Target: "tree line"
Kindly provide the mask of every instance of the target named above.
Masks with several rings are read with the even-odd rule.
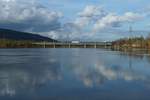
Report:
[[[117,49],[128,49],[137,48],[146,49],[150,49],[150,37],[146,38],[145,39],[142,35],[141,37],[137,37],[127,38],[120,39],[112,42],[112,48]]]
[[[34,44],[33,45],[34,41],[26,41],[24,40],[20,41],[22,40],[18,40],[4,39],[0,39],[0,48],[32,48],[37,47],[39,46]]]

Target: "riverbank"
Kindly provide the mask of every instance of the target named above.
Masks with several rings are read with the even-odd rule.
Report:
[[[11,40],[5,39],[1,39],[0,42],[0,48],[34,48],[39,46],[34,44],[33,45],[34,41],[23,41]]]
[[[29,41],[21,40],[23,41],[17,40],[1,39],[0,42],[0,48],[108,48],[113,50],[126,51],[134,51],[135,49],[138,50],[136,49],[143,50],[150,50],[150,39],[145,39],[142,37],[137,37],[139,38],[135,37],[137,38],[132,38],[126,39],[128,38],[118,40],[111,42],[86,42],[88,43],[84,42],[79,43],[63,42],[48,42],[44,41],[46,42],[40,41],[41,42],[33,41]]]
[[[150,39],[146,38],[148,39],[146,39],[142,37],[137,37],[133,38],[126,38],[115,41],[112,42],[112,48],[118,50],[125,50],[140,49],[146,49],[146,50],[150,49]]]
[[[101,42],[96,43],[92,42],[75,43],[67,42],[48,42],[44,41],[43,43],[43,41],[39,42],[33,41],[20,41],[12,40],[8,40],[4,39],[6,40],[0,40],[0,48],[111,48],[111,43]]]

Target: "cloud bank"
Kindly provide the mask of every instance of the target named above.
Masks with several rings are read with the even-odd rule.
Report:
[[[95,31],[102,30],[106,28],[110,28],[111,26],[111,28],[120,27],[125,23],[129,23],[141,20],[143,17],[143,16],[137,13],[130,12],[126,12],[124,15],[120,15],[109,13],[109,14],[105,16],[100,19],[98,19],[96,23],[94,25],[94,29]]]
[[[40,32],[46,32],[60,28],[60,24],[59,20],[62,16],[63,15],[59,12],[51,11],[46,8],[36,1],[34,0],[27,1],[25,0],[1,0],[0,3],[0,27],[2,28],[6,28],[18,30],[23,31]]]
[[[65,40],[69,38],[70,39],[76,39],[83,40],[84,42],[84,38],[86,40],[92,38],[96,39],[98,35],[99,36],[100,35],[104,37],[105,40],[107,36],[109,40],[111,38],[107,35],[110,35],[116,37],[113,31],[112,33],[109,32],[108,34],[108,30],[110,30],[114,29],[119,28],[125,25],[125,24],[134,23],[134,22],[142,20],[144,17],[145,16],[138,13],[130,12],[125,12],[124,14],[120,15],[116,13],[107,11],[104,7],[92,5],[88,5],[82,11],[78,13],[76,18],[74,19],[76,20],[71,21],[71,23],[65,25],[61,32],[59,30],[59,33],[64,33],[62,34],[67,36],[65,37],[62,36],[64,39]],[[56,34],[55,35],[58,33],[55,31]],[[97,40],[99,40],[98,38]]]
[[[94,39],[97,35],[97,34],[101,35],[105,37],[111,33],[106,34],[105,30],[109,30],[109,29],[122,27],[126,23],[138,21],[144,18],[144,16],[138,13],[132,12],[124,12],[126,13],[120,15],[115,12],[111,12],[107,11],[104,7],[92,5],[88,5],[81,11],[76,14],[76,18],[72,20],[68,20],[64,22],[61,20],[63,16],[62,12],[53,11],[48,8],[44,6],[39,2],[35,0],[25,1],[27,0],[1,0],[0,3],[0,27],[3,28],[12,29],[22,31],[38,33],[39,34],[53,38],[61,40],[79,40]],[[111,32],[112,37],[114,33],[112,33]]]

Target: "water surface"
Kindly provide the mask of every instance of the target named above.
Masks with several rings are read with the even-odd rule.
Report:
[[[117,51],[104,50],[100,49],[0,49],[0,100],[150,100],[150,56],[145,53],[125,53]]]

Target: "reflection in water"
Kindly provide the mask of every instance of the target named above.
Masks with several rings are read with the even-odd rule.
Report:
[[[0,68],[0,95],[8,95],[12,96],[16,94],[21,89],[28,89],[29,91],[35,88],[41,87],[41,86],[45,85],[46,82],[50,80],[60,80],[61,78],[60,71],[59,73],[60,69],[59,66],[57,64],[53,63],[52,62],[50,67],[39,66],[35,65],[32,66],[38,67],[33,69],[19,68],[13,68],[15,67],[9,68],[11,67],[11,65],[8,69],[6,65],[6,68]]]
[[[88,70],[85,67],[81,68],[78,69],[78,67],[75,67],[74,71],[75,69],[76,73],[75,71],[76,77],[77,75],[79,79],[82,80],[85,85],[91,87],[94,85],[100,85],[104,83],[105,81],[110,80],[116,80],[121,79],[127,81],[132,81],[139,80],[146,81],[144,80],[148,81],[150,77],[149,76],[145,76],[144,74],[139,73],[133,70],[135,69],[130,70],[132,69],[131,68],[127,69],[129,68],[124,68],[124,69],[119,66],[117,68],[113,67],[115,68],[107,67],[106,66],[99,64],[94,65],[96,66],[92,66],[92,69]]]
[[[113,81],[119,82],[117,81],[134,82],[145,82],[141,84],[146,85],[150,83],[150,64],[147,60],[148,56],[143,55],[142,59],[138,58],[133,55],[129,55],[124,53],[107,51],[92,49],[87,50],[81,49],[49,49],[36,51],[25,49],[20,49],[18,53],[18,51],[13,52],[12,50],[1,50],[0,59],[1,59],[0,64],[0,96],[15,96],[21,93],[27,93],[25,92],[31,93],[35,92],[39,89],[46,87],[47,90],[43,91],[50,91],[49,88],[48,87],[56,89],[58,87],[59,91],[64,91],[63,87],[66,89],[70,87],[71,89],[79,87],[82,88],[101,88],[101,85],[105,85],[105,84]],[[74,83],[76,85],[70,85]]]

